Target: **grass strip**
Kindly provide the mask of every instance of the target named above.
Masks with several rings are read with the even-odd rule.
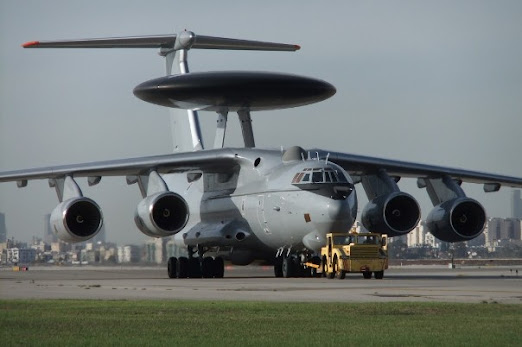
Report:
[[[85,300],[0,300],[0,316],[1,346],[56,345],[155,345],[192,346],[196,345],[229,346],[317,345],[332,346],[341,344],[347,346],[519,346],[522,339],[522,305],[442,303],[412,303],[400,302],[378,303],[289,303],[267,302],[191,301],[107,301]]]

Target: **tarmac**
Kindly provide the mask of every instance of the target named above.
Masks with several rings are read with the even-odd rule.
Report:
[[[522,266],[482,267],[471,267],[453,268],[437,266],[416,266],[394,267],[386,271],[384,279],[363,279],[362,274],[348,274],[344,280],[320,278],[274,278],[272,267],[254,266],[239,267],[227,266],[224,279],[168,279],[165,267],[96,267],[92,266],[70,267],[41,267],[35,266],[26,271],[15,272],[9,267],[0,268],[0,299],[81,299],[104,300],[216,300],[294,302],[383,302],[398,301],[419,302],[452,302],[522,304]]]

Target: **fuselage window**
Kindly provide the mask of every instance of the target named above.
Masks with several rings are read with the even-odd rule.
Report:
[[[308,173],[306,173],[301,181],[302,182],[309,182],[310,176],[310,174]]]

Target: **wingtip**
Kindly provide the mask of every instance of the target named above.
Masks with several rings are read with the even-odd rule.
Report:
[[[301,49],[301,46],[299,45],[294,45],[294,47],[296,51]]]
[[[27,42],[23,44],[22,45],[23,48],[26,48],[39,45],[39,41],[31,41]]]

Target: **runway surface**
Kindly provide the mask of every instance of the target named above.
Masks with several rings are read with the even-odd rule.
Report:
[[[272,267],[248,266],[246,267],[227,267],[224,279],[167,279],[166,268],[160,267],[33,267],[27,272],[14,272],[9,268],[0,268],[0,299],[82,299],[127,300],[149,299],[156,300],[234,300],[257,301],[332,302],[379,302],[398,301],[479,302],[522,303],[522,266],[502,267],[460,268],[454,269],[428,266],[391,268],[387,271],[383,280],[363,279],[361,274],[348,274],[345,280],[318,278],[274,278]]]

